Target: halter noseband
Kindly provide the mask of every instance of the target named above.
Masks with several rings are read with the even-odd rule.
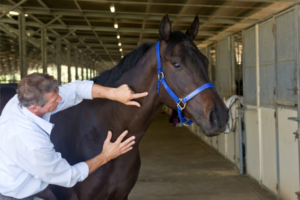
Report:
[[[159,40],[156,45],[156,52],[158,67],[158,94],[160,95],[159,90],[160,92],[160,83],[162,83],[166,90],[169,94],[175,101],[177,104],[177,110],[179,118],[182,124],[186,125],[190,125],[194,122],[191,120],[187,121],[187,120],[183,114],[182,115],[182,111],[186,106],[186,102],[193,98],[196,95],[207,88],[213,87],[215,86],[211,83],[207,83],[199,87],[185,97],[183,98],[178,98],[176,95],[170,88],[166,82],[164,76],[161,65],[160,52],[159,45],[160,47],[160,40]]]

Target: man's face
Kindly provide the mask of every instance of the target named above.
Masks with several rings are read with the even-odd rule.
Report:
[[[51,112],[57,109],[58,103],[63,99],[59,96],[58,92],[49,92],[51,93],[46,93],[45,95],[48,100],[46,104],[43,107],[39,107],[40,111],[40,112],[45,114],[46,113]]]

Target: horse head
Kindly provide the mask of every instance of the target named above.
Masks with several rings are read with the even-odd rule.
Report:
[[[210,82],[208,74],[208,60],[199,50],[193,41],[197,37],[199,26],[199,20],[197,15],[193,22],[186,32],[186,33],[179,31],[171,31],[171,23],[167,14],[163,18],[160,25],[159,32],[161,37],[160,48],[160,61],[165,81],[176,96],[180,98],[184,98],[201,86],[212,82]],[[188,101],[187,101],[185,106],[181,101],[180,106],[185,108],[182,111],[183,115],[194,121],[199,126],[207,136],[213,136],[222,133],[225,129],[226,124],[228,120],[228,110],[212,84],[207,84],[211,86],[203,90]],[[165,104],[169,107],[176,110],[178,105],[167,91],[166,87],[161,86],[164,84],[159,83],[159,94],[162,101]]]

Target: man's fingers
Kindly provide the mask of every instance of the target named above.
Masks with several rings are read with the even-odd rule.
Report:
[[[130,99],[135,99],[147,96],[148,94],[148,92],[142,92],[144,93],[140,93],[132,94],[132,98]]]
[[[134,101],[130,101],[125,104],[128,105],[140,107],[140,104],[138,102]]]
[[[121,143],[120,148],[123,148],[129,146],[131,146],[136,142],[134,141],[135,137],[133,136],[129,138],[128,139]]]
[[[127,135],[128,131],[129,130],[125,130],[117,139],[116,142],[121,143],[121,142],[126,135]]]
[[[133,147],[130,147],[130,148],[122,150],[121,153],[124,154],[133,149]]]
[[[121,148],[122,151],[127,149],[131,147],[135,144],[135,141],[133,141],[127,144],[122,147]]]
[[[105,141],[106,142],[110,142],[112,137],[112,132],[110,131],[108,131],[107,137]]]

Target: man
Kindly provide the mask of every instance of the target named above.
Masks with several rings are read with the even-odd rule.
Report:
[[[78,182],[83,181],[87,176],[112,159],[131,150],[134,143],[134,136],[129,138],[123,142],[121,142],[128,132],[124,131],[114,143],[110,142],[112,135],[109,131],[103,146],[102,152],[92,159],[70,166],[66,160],[61,157],[60,153],[55,152],[53,145],[50,140],[50,134],[54,125],[49,122],[51,115],[79,103],[84,99],[105,98],[117,101],[127,105],[140,106],[138,102],[131,100],[138,98],[145,97],[148,93],[135,94],[127,85],[123,85],[117,88],[111,88],[105,87],[95,84],[91,81],[77,81],[65,85],[59,86],[57,80],[47,74],[42,74],[34,73],[22,79],[19,83],[17,93],[7,104],[4,109],[0,118],[0,200],[17,199],[22,199],[31,200],[35,196],[47,199],[56,199],[47,185],[52,184],[67,187],[72,187]]]

